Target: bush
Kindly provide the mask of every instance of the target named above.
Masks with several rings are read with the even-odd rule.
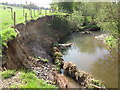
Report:
[[[113,48],[116,48],[117,46],[117,39],[115,37],[111,36],[107,37],[105,40],[107,45]]]
[[[50,25],[53,29],[60,30],[64,32],[68,32],[69,30],[69,24],[67,20],[67,19],[62,16],[54,16],[54,20],[53,18],[52,22],[50,22]]]

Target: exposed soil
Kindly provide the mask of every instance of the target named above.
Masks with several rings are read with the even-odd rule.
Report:
[[[54,30],[49,27],[48,22],[52,20],[52,17],[50,16],[45,16],[47,17],[39,18],[36,20],[31,20],[25,24],[22,24],[22,23],[15,26],[15,27],[19,32],[16,38],[15,38],[7,43],[8,47],[4,47],[3,51],[3,55],[4,65],[7,69],[18,69],[22,67],[29,67],[31,66],[30,62],[31,62],[30,56],[32,57],[39,56],[43,58],[46,58],[51,60],[50,52],[51,48],[51,45],[56,42],[57,42],[58,38],[61,33],[59,30]]]
[[[52,44],[57,43],[60,37],[61,38],[65,34],[59,30],[54,30],[51,28],[50,27],[48,22],[52,21],[52,16],[47,16],[45,17],[39,18],[36,20],[31,20],[29,21],[25,24],[22,23],[15,26],[16,32],[18,33],[17,37],[10,41],[8,41],[7,46],[9,47],[4,47],[3,50],[3,63],[2,67],[8,69],[19,69],[23,68],[32,69],[36,74],[39,78],[41,78],[45,79],[49,83],[58,85],[60,87],[65,88],[69,88],[69,85],[67,80],[64,75],[58,74],[57,70],[52,61],[52,55],[51,57],[52,48]],[[9,87],[11,84],[11,82],[9,83],[9,80],[13,79],[13,82],[17,82],[15,81],[17,80],[19,84],[20,83],[18,79],[15,79],[14,81],[14,76],[13,78],[6,80],[4,80],[2,81],[3,87]],[[48,63],[44,63],[39,60],[36,60],[35,56],[40,57],[41,57],[45,59],[49,59],[49,61]],[[49,80],[54,82],[56,83],[52,83],[47,80]],[[74,88],[72,87],[71,87],[70,88]],[[7,81],[8,83],[6,83]]]
[[[53,43],[57,43],[60,37],[60,36],[64,33],[58,30],[53,30],[53,29],[49,27],[49,25],[48,21],[52,21],[52,16],[47,16],[45,17],[39,18],[36,20],[31,20],[29,21],[25,24],[22,23],[15,26],[16,32],[18,33],[17,37],[10,41],[8,41],[7,46],[9,47],[4,47],[3,50],[3,63],[2,67],[8,69],[19,69],[24,68],[31,69],[36,72],[37,76],[46,80],[55,81],[54,74],[53,76],[53,71],[56,71],[56,69],[52,62],[52,58],[50,54],[51,52],[51,47]],[[47,63],[40,62],[36,60],[35,56],[44,58],[45,59],[49,59],[49,62]],[[8,80],[4,81],[4,79],[2,83],[5,85],[7,87],[11,84],[5,82],[9,81]],[[60,83],[64,83],[63,80],[62,82],[58,82]]]

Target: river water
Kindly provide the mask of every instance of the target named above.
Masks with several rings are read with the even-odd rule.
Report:
[[[63,59],[66,61],[70,61],[76,64],[77,68],[80,70],[85,71],[92,74],[94,76],[98,78],[103,81],[107,88],[117,88],[118,86],[118,55],[116,51],[109,51],[106,47],[102,42],[95,39],[94,36],[97,35],[101,34],[103,32],[92,32],[92,34],[87,34],[75,33],[69,36],[63,38],[61,43],[73,43],[74,45],[70,47],[63,51]]]

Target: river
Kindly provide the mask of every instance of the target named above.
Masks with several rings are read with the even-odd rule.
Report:
[[[63,38],[60,43],[73,43],[74,45],[70,47],[63,50],[63,58],[65,61],[69,61],[75,63],[78,69],[92,74],[94,76],[98,78],[103,81],[107,88],[117,88],[118,86],[118,55],[116,51],[109,51],[106,47],[102,42],[95,39],[94,36],[97,35],[102,34],[102,32],[91,32],[93,33],[89,34],[73,33],[73,34]]]

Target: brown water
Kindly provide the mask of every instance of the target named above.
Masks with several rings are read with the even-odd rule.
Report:
[[[82,88],[76,81],[69,77],[65,76],[65,77],[68,81],[68,87],[71,88]]]
[[[92,32],[92,34],[87,34],[75,33],[71,35],[68,37],[64,37],[64,43],[73,43],[74,45],[72,47],[68,48],[67,49],[63,51],[63,59],[66,61],[70,61],[76,64],[78,69],[88,72],[92,74],[96,77],[97,77],[104,82],[107,88],[117,88],[118,86],[118,55],[116,51],[114,51],[110,52],[105,46],[102,42],[95,39],[94,36],[97,35],[101,34],[101,32]]]

